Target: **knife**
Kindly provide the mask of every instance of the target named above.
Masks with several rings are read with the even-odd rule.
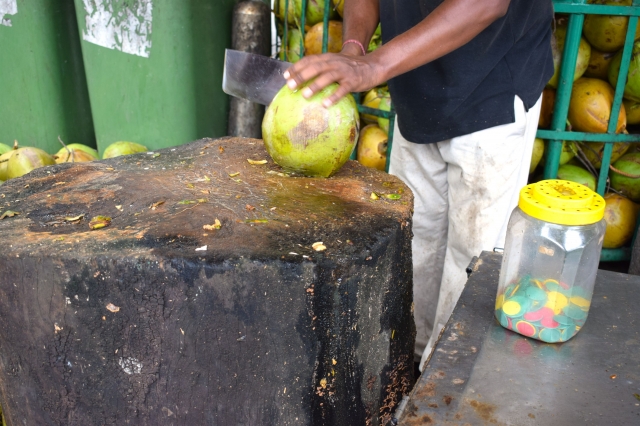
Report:
[[[286,81],[283,76],[284,71],[292,65],[288,62],[277,60],[265,56],[229,49],[225,49],[225,55],[222,90],[230,95],[264,105],[269,105],[279,90],[285,85]]]

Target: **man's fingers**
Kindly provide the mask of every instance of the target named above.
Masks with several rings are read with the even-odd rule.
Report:
[[[322,74],[306,87],[303,90],[303,97],[308,98],[317,93],[333,83],[337,82],[339,85],[337,91],[330,96],[323,100],[323,105],[327,108],[351,91],[351,86],[346,79],[347,75],[342,75],[338,72],[329,71]]]
[[[341,78],[338,74],[331,71],[323,72],[304,89],[303,90],[303,96],[307,98],[320,91],[329,85],[335,82],[340,83]]]
[[[309,98],[334,82],[339,84],[338,90],[323,100],[323,105],[328,107],[334,104],[351,91],[366,85],[363,78],[363,72],[367,67],[358,60],[339,54],[327,54],[306,56],[288,69],[284,74],[288,87],[292,90],[298,89],[308,82],[307,86],[302,89],[302,94],[305,98]]]
[[[336,91],[331,95],[327,98],[323,100],[323,105],[326,109],[336,103],[350,92],[351,91],[344,86],[346,85],[340,85]]]
[[[288,87],[292,90],[302,85],[309,80],[316,77],[318,74],[318,65],[322,64],[326,61],[326,57],[324,60],[320,58],[320,55],[312,55],[303,58],[284,72],[283,76],[287,81]]]

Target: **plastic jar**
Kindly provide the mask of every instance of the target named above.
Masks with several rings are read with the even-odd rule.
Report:
[[[494,315],[502,326],[526,336],[550,343],[566,341],[575,335],[586,321],[591,301],[606,225],[603,219],[605,202],[602,197],[585,186],[572,182],[560,180],[546,180],[525,186],[521,191],[518,205],[512,213],[508,226],[500,275]]]

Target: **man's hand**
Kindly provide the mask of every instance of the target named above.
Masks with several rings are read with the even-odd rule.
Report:
[[[350,55],[341,52],[337,54],[331,53],[320,55],[313,55],[305,57],[287,70],[284,75],[287,80],[288,87],[293,90],[308,81],[313,80],[308,86],[303,89],[303,96],[307,98],[327,86],[335,82],[339,84],[339,88],[330,96],[323,100],[323,106],[329,107],[350,92],[359,92],[367,90],[384,82],[383,77],[369,56],[361,56]],[[355,44],[356,49],[360,48]]]

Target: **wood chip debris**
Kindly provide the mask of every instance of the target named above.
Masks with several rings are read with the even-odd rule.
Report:
[[[248,219],[244,221],[246,222],[244,223],[268,223],[268,219]]]
[[[95,216],[90,220],[89,225],[90,229],[95,230],[100,229],[106,227],[110,225],[112,219],[111,217],[103,216]]]
[[[207,231],[209,231],[221,229],[221,223],[217,217],[212,225],[208,225],[208,224],[203,225],[203,229]]]
[[[106,309],[113,313],[119,312],[120,308],[120,307],[113,305],[115,304],[110,303],[106,305]]]
[[[207,251],[207,247],[209,246],[205,245],[201,247],[195,249],[195,251]]]
[[[262,165],[267,163],[267,160],[257,160],[247,159],[247,162],[249,162],[249,164],[256,165]]]
[[[316,242],[312,244],[312,248],[316,251],[322,251],[326,250],[327,247],[322,243],[324,242]]]
[[[1,215],[0,216],[0,220],[2,220],[6,218],[10,218],[20,214],[19,212],[11,211],[12,210],[7,210]]]
[[[73,222],[81,220],[84,216],[84,214],[80,214],[80,215],[72,217],[66,217],[63,219],[67,222]]]
[[[155,209],[166,202],[163,200],[152,204],[149,208],[152,210],[157,210]]]

